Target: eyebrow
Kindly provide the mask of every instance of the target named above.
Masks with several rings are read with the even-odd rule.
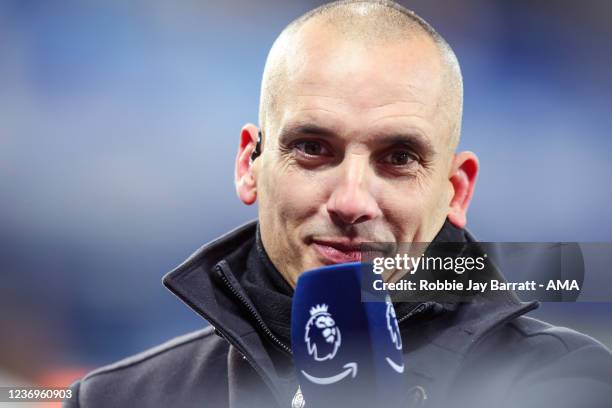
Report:
[[[420,155],[424,158],[433,156],[435,153],[435,149],[430,140],[419,132],[412,130],[408,130],[401,132],[379,133],[375,133],[368,137],[368,141],[387,147],[402,145],[412,148]],[[311,123],[300,123],[293,125],[289,125],[281,130],[278,141],[282,144],[287,144],[296,138],[303,136],[317,136],[326,139],[334,139],[339,137],[333,129]]]
[[[306,135],[311,135],[320,136],[326,138],[331,138],[336,137],[336,132],[331,129],[317,125],[308,123],[298,123],[300,124],[289,125],[281,130],[279,137],[279,141],[283,142],[294,139],[296,137]]]

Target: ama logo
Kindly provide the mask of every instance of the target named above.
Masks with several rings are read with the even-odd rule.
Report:
[[[310,310],[310,317],[306,324],[304,341],[306,342],[308,354],[313,357],[316,361],[324,361],[333,359],[337,352],[341,344],[341,336],[340,331],[335,322],[332,316],[328,311],[328,306],[324,304],[314,306]]]

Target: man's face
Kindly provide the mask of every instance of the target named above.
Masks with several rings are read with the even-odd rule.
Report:
[[[393,44],[365,47],[358,42],[334,39],[334,34],[321,29],[305,30],[296,46],[298,50],[287,60],[285,81],[265,130],[263,154],[256,161],[255,175],[262,240],[271,260],[293,287],[302,271],[329,264],[359,261],[360,242],[430,242],[442,226],[448,212],[452,191],[449,175],[453,153],[450,146],[451,121],[442,97],[444,90],[440,58],[434,44],[424,36]]]

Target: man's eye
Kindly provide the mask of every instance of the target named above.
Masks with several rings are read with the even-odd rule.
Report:
[[[294,147],[296,148],[304,154],[310,156],[317,156],[328,155],[330,154],[329,150],[324,147],[321,142],[313,141],[303,141],[295,144]]]
[[[417,157],[413,153],[409,151],[403,150],[397,150],[388,154],[383,158],[383,162],[395,166],[405,166],[410,165],[418,161]]]

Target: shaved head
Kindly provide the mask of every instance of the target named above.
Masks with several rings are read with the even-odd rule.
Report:
[[[319,7],[297,19],[284,29],[270,50],[263,75],[258,127],[250,123],[242,127],[235,169],[237,194],[245,204],[259,203],[258,214],[262,242],[273,263],[293,287],[302,271],[330,264],[356,261],[360,242],[431,242],[447,220],[463,229],[478,170],[478,159],[472,152],[457,152],[462,116],[462,80],[458,62],[451,48],[426,22],[408,10],[390,1],[340,1]],[[261,144],[256,143],[261,132]]]
[[[290,85],[290,79],[294,71],[299,69],[306,56],[304,50],[318,45],[312,43],[312,33],[325,33],[325,43],[351,43],[351,47],[363,47],[368,48],[404,45],[407,55],[415,42],[429,41],[437,50],[436,56],[438,60],[429,62],[438,65],[442,90],[439,96],[438,105],[448,123],[448,133],[447,138],[449,147],[452,151],[457,147],[461,131],[461,124],[463,97],[462,77],[458,61],[453,51],[446,41],[424,20],[413,12],[396,3],[389,1],[348,0],[329,3],[312,10],[293,21],[284,29],[272,46],[267,59],[262,80],[259,111],[259,124],[264,134],[274,134],[278,129],[277,125],[282,103],[282,97]]]

